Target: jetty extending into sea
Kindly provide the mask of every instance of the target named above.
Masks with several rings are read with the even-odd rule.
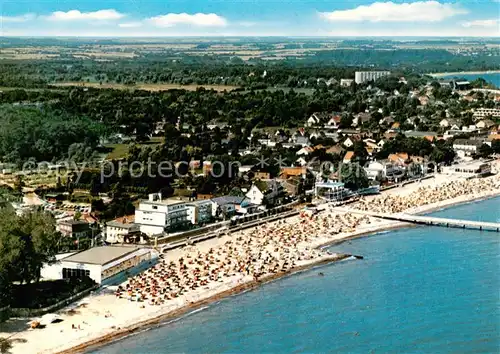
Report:
[[[388,220],[400,221],[401,222],[426,225],[432,226],[449,227],[468,229],[474,229],[482,231],[491,231],[500,232],[500,223],[466,220],[455,219],[426,216],[414,215],[403,213],[398,213],[390,214],[358,210],[356,209],[336,208],[336,210],[355,214],[359,214]]]

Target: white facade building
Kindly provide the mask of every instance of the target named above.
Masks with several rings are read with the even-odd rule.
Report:
[[[443,167],[442,172],[446,174],[450,174],[468,178],[480,177],[488,175],[491,173],[491,165],[488,163],[480,161],[471,161],[471,162],[459,164],[448,166]]]
[[[370,81],[374,81],[382,77],[390,75],[389,71],[359,71],[355,72],[355,82],[358,84]]]
[[[201,200],[189,203],[187,206],[187,220],[192,224],[201,224],[209,222],[212,218],[212,211],[213,203],[208,199],[206,200]]]
[[[130,246],[103,246],[92,248],[60,258],[56,263],[48,265],[44,265],[41,270],[41,277],[44,279],[57,279],[80,278],[85,276],[89,277],[99,284],[106,282],[111,282],[113,277],[122,272],[129,270],[152,260],[152,250],[149,248]]]
[[[479,108],[474,111],[473,116],[476,119],[481,119],[487,117],[499,118],[500,116],[500,109],[498,108]]]
[[[351,79],[341,79],[340,84],[341,87],[350,87],[352,83],[355,80]]]
[[[462,158],[466,156],[469,156],[476,153],[483,143],[483,142],[479,140],[463,139],[458,139],[454,141],[453,146],[454,151],[456,152],[458,156]]]
[[[252,204],[262,205],[264,198],[264,194],[257,186],[253,185],[251,187],[246,195],[247,198],[249,198]]]
[[[251,187],[247,193],[246,196],[249,200],[251,204],[258,205],[262,205],[265,200],[272,203],[280,194],[280,188],[282,189],[281,185],[275,181],[271,181],[266,184],[266,189],[261,189],[254,184]]]
[[[147,200],[141,202],[135,212],[135,223],[139,225],[140,231],[150,236],[160,234],[172,227],[190,223],[195,224],[210,219],[212,214],[210,201],[187,202],[173,199],[168,199],[162,200],[161,194],[151,194]]]
[[[106,225],[105,234],[106,238],[106,242],[111,243],[123,243],[126,236],[139,231],[139,225],[132,223],[125,223],[114,221],[109,221]]]
[[[327,181],[325,182],[319,182],[315,183],[314,190],[314,194],[316,198],[321,198],[325,199],[329,201],[341,201],[345,199],[350,196],[352,192],[344,187],[344,183]]]
[[[386,162],[371,161],[368,166],[364,168],[366,172],[369,179],[372,180],[380,180],[384,179],[388,176],[392,176],[396,173],[399,173],[400,169],[395,166],[392,163]]]

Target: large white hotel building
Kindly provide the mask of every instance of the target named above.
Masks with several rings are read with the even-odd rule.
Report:
[[[358,71],[356,72],[355,73],[355,82],[358,84],[363,83],[369,81],[373,81],[378,79],[382,77],[390,75],[390,71]]]

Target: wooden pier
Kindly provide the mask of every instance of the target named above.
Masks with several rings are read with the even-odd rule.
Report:
[[[444,227],[468,229],[473,229],[483,231],[489,231],[500,232],[500,223],[466,220],[442,218],[437,217],[414,215],[401,213],[389,214],[364,211],[355,209],[337,208],[337,210],[356,214],[360,214],[378,218],[409,223]]]

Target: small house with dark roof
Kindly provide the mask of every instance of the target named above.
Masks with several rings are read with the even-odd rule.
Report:
[[[299,194],[299,187],[301,183],[301,179],[298,177],[293,177],[282,181],[281,183],[283,187],[289,195],[293,195],[294,196]]]
[[[235,214],[237,210],[241,207],[241,205],[246,198],[241,196],[222,196],[211,199],[212,205],[212,213],[213,217],[217,217],[222,218],[231,216]]]
[[[70,237],[76,239],[84,238],[86,237],[90,237],[92,232],[91,226],[88,222],[81,220],[65,219],[67,220],[61,220],[57,222],[57,229],[63,236]]]
[[[252,204],[259,205],[267,204],[269,205],[273,205],[278,203],[280,198],[283,197],[283,187],[275,180],[268,181],[258,181],[252,185],[246,195]]]

